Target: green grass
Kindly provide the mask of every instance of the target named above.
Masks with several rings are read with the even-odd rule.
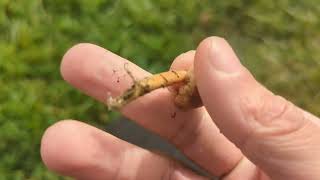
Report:
[[[203,38],[213,35],[223,36],[231,43],[243,62],[254,74],[258,80],[276,93],[284,96],[298,105],[320,116],[320,82],[320,53],[319,49],[320,31],[320,6],[318,0],[240,0],[216,1],[204,0],[199,1],[167,0],[152,1],[148,0],[72,0],[68,1],[60,0],[31,0],[27,1],[11,0],[0,0],[0,140],[0,176],[4,179],[60,179],[61,177],[47,171],[40,160],[39,149],[41,135],[47,127],[59,120],[68,118],[84,120],[99,127],[103,127],[114,115],[107,113],[105,107],[75,90],[65,83],[61,78],[59,72],[59,65],[61,58],[68,48],[79,42],[89,42],[97,44],[133,61],[144,68],[152,72],[158,72],[167,69],[175,56],[190,49],[194,49]]]

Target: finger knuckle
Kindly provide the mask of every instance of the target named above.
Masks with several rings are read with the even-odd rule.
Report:
[[[253,134],[258,136],[261,135],[265,136],[268,135],[286,134],[295,131],[300,128],[303,124],[303,116],[301,112],[291,103],[282,97],[278,96],[269,93],[256,98],[244,98],[241,103],[242,114],[249,124],[251,128]]]

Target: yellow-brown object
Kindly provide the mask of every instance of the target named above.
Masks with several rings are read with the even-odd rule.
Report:
[[[184,90],[179,91],[177,97],[178,101],[177,105],[180,107],[184,107],[183,101],[187,101],[182,97],[185,96],[190,96],[193,94],[188,94],[194,91],[189,88],[195,88],[195,82],[190,83],[191,77],[187,71],[167,71],[169,72],[165,72],[153,75],[154,76],[147,77],[139,81],[135,81],[131,88],[124,92],[121,96],[114,98],[109,98],[107,103],[110,110],[111,109],[120,109],[127,104],[132,101],[138,98],[139,97],[159,88],[163,88],[169,86],[179,83],[183,83]],[[128,74],[133,78],[132,73],[131,75],[129,71]],[[185,87],[186,85],[189,87]]]
[[[175,97],[174,101],[177,106],[182,109],[187,109],[188,107],[192,107],[193,100],[191,99],[193,98],[196,91],[196,83],[194,77],[193,70],[189,70],[191,71],[188,71],[187,76],[186,74],[185,84],[181,85],[178,90],[177,94]]]

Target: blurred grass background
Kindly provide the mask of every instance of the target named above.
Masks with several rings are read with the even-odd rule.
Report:
[[[0,0],[0,163],[0,179],[63,179],[47,171],[40,160],[39,147],[41,136],[46,128],[60,119],[68,118],[84,120],[101,128],[114,117],[103,106],[73,89],[62,80],[59,73],[59,65],[61,58],[68,48],[79,42],[89,42],[97,44],[133,61],[144,68],[152,72],[159,72],[167,69],[175,56],[190,49],[194,49],[203,38],[213,35],[223,36],[231,43],[245,65],[251,70],[258,80],[276,93],[285,97],[315,114],[320,116],[320,95],[319,91],[320,71],[320,5],[318,0],[229,0],[225,1],[213,0],[197,0],[193,1],[177,0],[89,0],[30,0],[26,1],[16,0]]]

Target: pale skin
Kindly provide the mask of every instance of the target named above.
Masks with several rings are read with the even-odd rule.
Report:
[[[196,50],[187,52],[177,57],[173,62],[171,69],[176,70],[187,70],[194,66],[194,73],[198,90],[204,106],[183,112],[179,110],[173,103],[171,93],[168,89],[159,89],[128,104],[121,111],[125,116],[174,144],[179,150],[209,173],[225,180],[235,180],[242,179],[255,180],[284,179],[307,180],[320,179],[320,122],[318,118],[294,105],[280,96],[275,95],[258,83],[245,67],[241,64],[231,47],[224,39],[216,37],[210,37],[201,42]],[[85,180],[120,180],[124,179],[137,180],[193,180],[208,179],[191,171],[169,157],[141,148],[119,139],[101,130],[81,122],[73,120],[63,120],[48,128],[43,136],[41,144],[41,155],[46,167],[62,175]],[[100,47],[89,44],[79,44],[69,50],[64,57],[61,66],[61,73],[65,80],[88,95],[104,103],[109,95],[116,96],[128,89],[132,83],[130,78],[123,68],[123,64],[128,62],[133,76],[139,79],[149,75],[149,73],[126,60]],[[172,113],[176,113],[173,119]]]

